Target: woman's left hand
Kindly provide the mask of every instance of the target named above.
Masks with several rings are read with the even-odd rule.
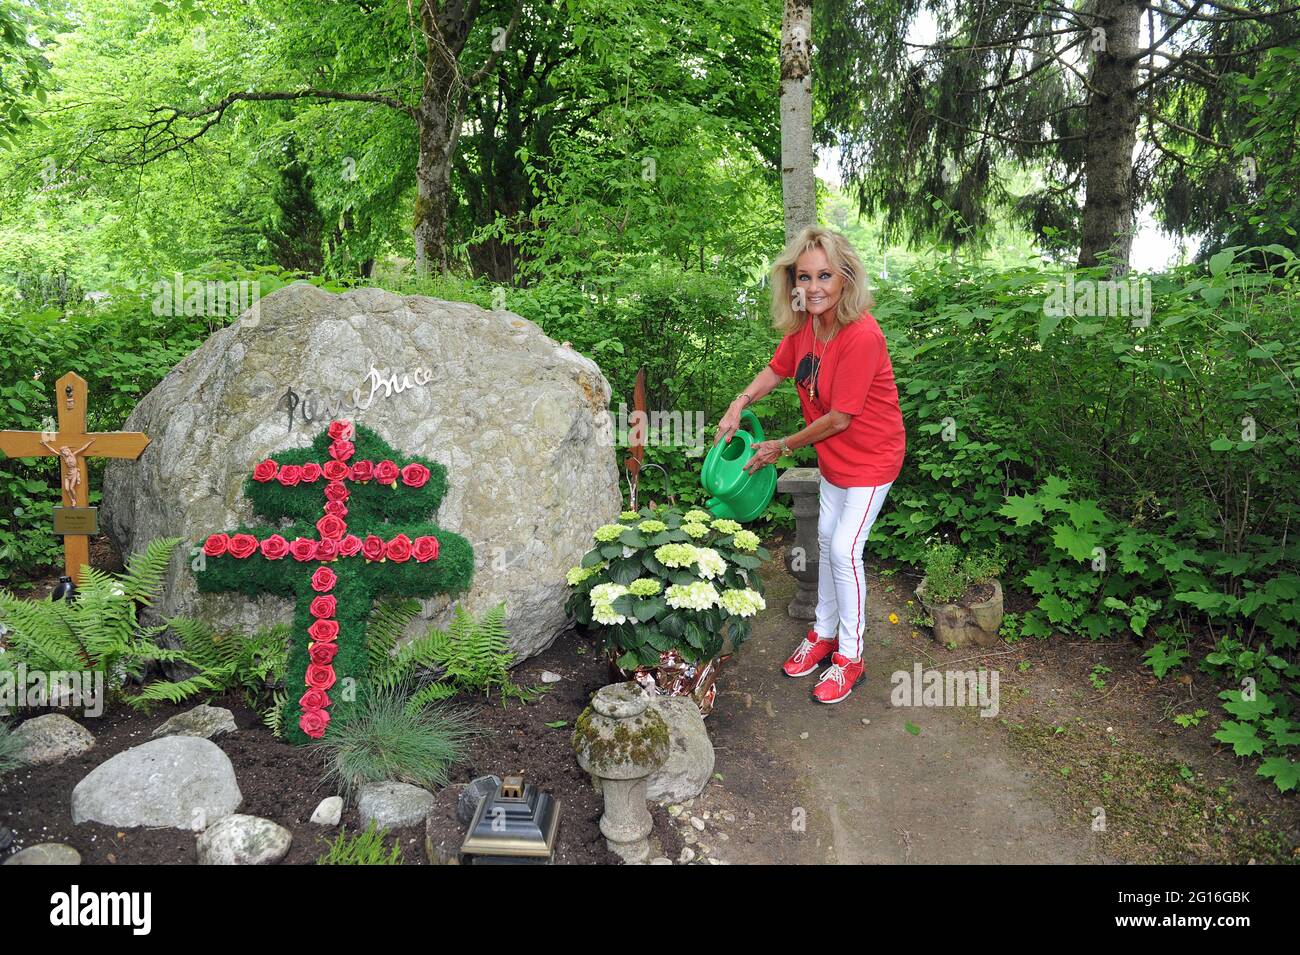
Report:
[[[756,442],[752,445],[753,455],[743,468],[748,473],[753,474],[766,465],[775,463],[780,457],[782,453],[780,441],[766,441]]]

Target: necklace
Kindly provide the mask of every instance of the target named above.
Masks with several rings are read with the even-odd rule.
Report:
[[[815,323],[815,319],[810,319],[813,335],[813,365],[809,390],[809,398],[816,399],[818,395],[817,387],[819,378],[821,360],[824,359],[831,342],[839,331],[838,326],[825,341],[821,356],[817,355],[816,345],[820,340]]]

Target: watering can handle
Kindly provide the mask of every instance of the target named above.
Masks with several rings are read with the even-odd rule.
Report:
[[[753,437],[755,441],[762,441],[766,440],[761,424],[756,414],[751,410],[747,408],[741,412],[741,420],[742,426],[748,424],[747,429]]]

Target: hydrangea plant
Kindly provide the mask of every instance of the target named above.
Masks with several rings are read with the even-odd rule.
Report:
[[[717,658],[727,637],[737,649],[750,634],[751,618],[766,606],[757,569],[770,556],[757,535],[733,520],[719,519],[700,509],[684,511],[667,505],[620,513],[618,522],[599,526],[593,533],[593,546],[580,563],[568,571],[566,578],[572,590],[566,610],[599,633],[621,669],[658,665],[662,651],[676,650],[689,663]]]

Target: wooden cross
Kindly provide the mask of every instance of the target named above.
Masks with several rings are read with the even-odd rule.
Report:
[[[145,434],[128,432],[86,433],[87,384],[76,373],[67,373],[56,382],[58,432],[0,431],[0,449],[6,457],[17,458],[56,456],[60,461],[63,506],[90,518],[93,524],[94,509],[89,507],[89,492],[86,456],[138,459],[150,440]],[[89,538],[86,534],[66,533],[64,537],[65,551],[65,574],[79,584],[81,567],[89,562]]]

